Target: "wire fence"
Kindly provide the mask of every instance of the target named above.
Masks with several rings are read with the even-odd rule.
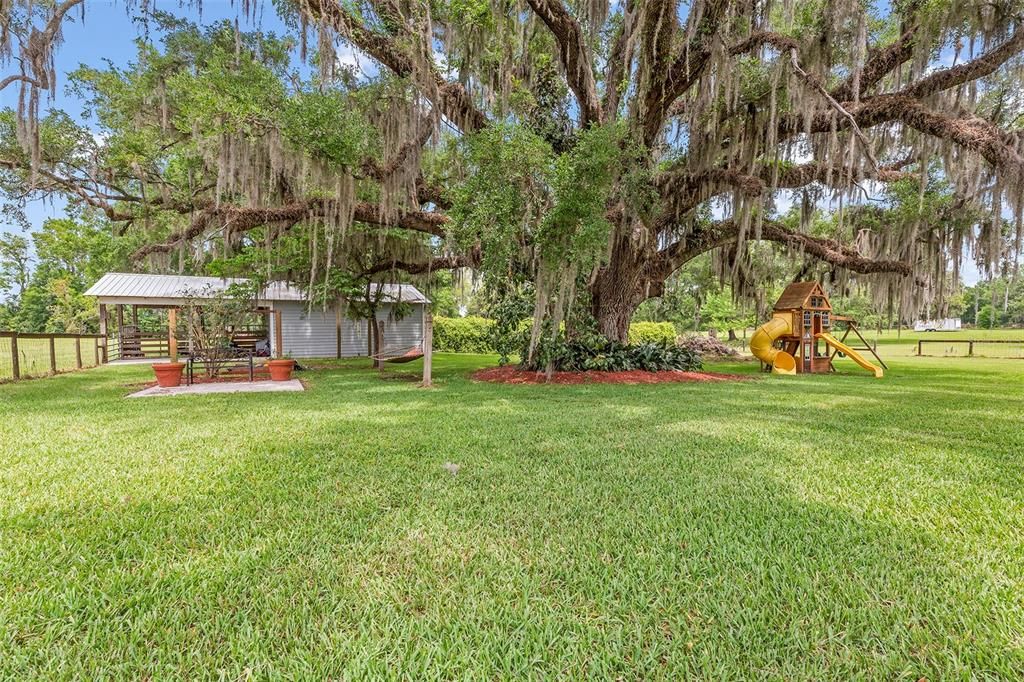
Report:
[[[10,332],[0,332],[0,381],[7,381],[40,377],[95,366],[103,361],[101,335],[49,334],[33,334]]]

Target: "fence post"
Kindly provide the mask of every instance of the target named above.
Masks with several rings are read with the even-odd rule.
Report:
[[[20,365],[17,339],[18,339],[16,331],[11,337],[12,368],[12,376],[13,380],[18,380],[20,377]]]
[[[98,367],[100,364],[100,347],[101,341],[99,336],[94,339],[94,364]]]
[[[917,355],[920,356],[922,355],[922,340],[919,340],[917,344]]]
[[[428,309],[425,312],[424,324],[423,351],[424,355],[423,376],[422,387],[432,387],[432,347],[433,325],[432,315]]]
[[[83,365],[82,359],[81,344],[81,337],[76,335],[75,341],[76,363],[76,369],[82,369]]]
[[[50,336],[48,340],[49,350],[50,370],[51,374],[56,374],[57,372],[56,356],[55,351],[55,336]]]
[[[974,353],[974,341],[970,339],[969,344],[969,348],[968,355],[973,357]]]

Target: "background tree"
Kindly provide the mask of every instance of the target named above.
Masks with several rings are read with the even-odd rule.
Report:
[[[962,314],[965,323],[973,323],[980,328],[1007,326],[1019,327],[1024,325],[1024,280],[1020,277],[1007,277],[994,278],[979,282],[975,286],[966,288],[963,295],[964,306]]]
[[[7,253],[4,244],[12,247],[9,254],[0,256],[0,271],[12,270],[20,283],[16,292],[12,292],[0,310],[0,328],[28,332],[84,333],[98,331],[98,316],[95,303],[81,294],[107,271],[128,269],[131,240],[116,237],[109,221],[87,212],[77,218],[47,219],[38,231],[31,233],[31,241],[21,236],[8,235],[0,241],[0,252]]]
[[[374,260],[353,276],[390,279],[468,265],[480,269],[495,291],[534,291],[534,329],[556,330],[589,317],[606,337],[624,341],[629,321],[640,302],[663,293],[668,277],[694,258],[710,253],[715,271],[742,298],[764,286],[756,242],[774,243],[800,265],[821,260],[841,287],[854,275],[871,275],[872,298],[907,315],[945,295],[942,284],[967,245],[989,271],[997,268],[1021,248],[1020,51],[1024,41],[1019,2],[906,1],[875,7],[848,0],[645,2],[566,4],[550,0],[441,3],[296,0],[280,9],[297,28],[298,40],[239,32],[226,24],[206,30],[157,14],[164,46],[141,42],[138,61],[127,68],[81,69],[71,82],[97,115],[104,134],[100,139],[54,112],[39,118],[38,93],[55,86],[49,62],[60,22],[77,0],[46,6],[20,0],[4,5],[7,49],[20,43],[19,71],[0,83],[21,88],[23,107],[6,114],[0,148],[3,187],[15,198],[55,192],[95,208],[148,243],[135,253],[153,268],[203,267],[213,256],[256,246],[253,231],[266,243],[301,225],[322,235],[299,282],[329,288],[332,268],[351,268],[350,253],[367,251],[367,233],[381,232]],[[377,63],[378,74],[362,79],[339,67],[333,51],[342,42]],[[872,207],[885,183],[899,183],[922,200]],[[819,204],[839,214],[833,233],[814,233],[812,215]],[[288,56],[296,43],[318,71],[303,79]],[[787,197],[801,207],[794,222],[779,214],[776,202]]]
[[[9,233],[3,233],[0,237],[0,293],[9,299],[17,299],[21,297],[28,284],[31,268],[30,246],[28,240],[21,236]]]

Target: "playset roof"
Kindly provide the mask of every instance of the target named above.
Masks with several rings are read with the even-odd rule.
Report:
[[[812,295],[819,295],[827,300],[825,293],[817,282],[810,281],[806,282],[796,282],[789,285],[784,291],[774,306],[775,310],[786,310],[807,307],[807,299]]]

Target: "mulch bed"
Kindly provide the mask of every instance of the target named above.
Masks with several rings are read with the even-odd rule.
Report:
[[[611,372],[594,371],[578,372],[555,372],[549,383],[543,373],[519,369],[513,365],[480,370],[470,375],[474,380],[511,384],[540,384],[544,383],[569,384],[601,383],[606,384],[650,384],[665,383],[738,381],[749,380],[749,376],[719,373],[670,370],[654,372],[638,370]]]

